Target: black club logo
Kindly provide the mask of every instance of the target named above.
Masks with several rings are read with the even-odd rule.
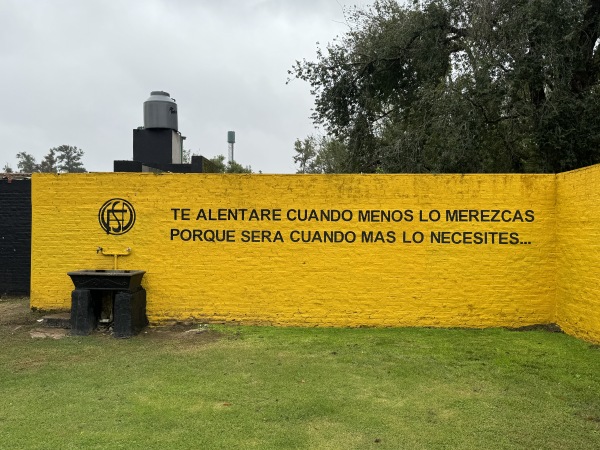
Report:
[[[101,227],[107,234],[120,235],[127,233],[135,224],[136,214],[133,205],[126,200],[119,198],[113,198],[104,203],[100,209],[98,215],[98,219]]]

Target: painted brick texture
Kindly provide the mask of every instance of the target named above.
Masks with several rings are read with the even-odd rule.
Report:
[[[560,256],[557,277],[557,307],[556,322],[568,333],[593,342],[600,342],[600,170],[600,165],[557,175],[558,186],[557,193],[557,251]]]
[[[36,174],[33,179],[33,213],[31,306],[46,309],[69,309],[72,284],[66,273],[71,270],[112,267],[112,259],[96,254],[97,247],[120,252],[130,246],[131,255],[120,259],[119,268],[147,270],[142,286],[147,290],[147,312],[152,323],[175,319],[310,326],[418,326],[463,327],[516,326],[555,322],[557,264],[556,239],[556,177],[552,175],[306,175],[126,174]],[[104,202],[115,197],[127,199],[135,207],[137,219],[132,231],[119,236],[105,234],[98,222],[98,210]],[[219,208],[254,209],[280,210],[281,220],[196,220],[199,210],[216,215]],[[514,218],[515,211],[531,211],[533,221],[485,222],[472,220],[446,221],[446,210],[480,211],[510,211],[506,218]],[[352,221],[288,221],[288,210],[350,210]],[[171,230],[198,230],[231,231],[235,242],[184,241],[177,235],[171,241]],[[295,239],[316,232],[356,233],[355,242],[291,242]],[[372,210],[403,211],[403,221],[360,221],[358,216]],[[279,231],[284,242],[259,242],[263,232],[271,232],[271,239]],[[379,242],[362,242],[362,232],[381,233]],[[190,220],[175,220],[173,210],[189,209]],[[489,243],[473,244],[475,234],[488,232]],[[258,242],[242,242],[244,233],[256,232]],[[491,243],[491,233],[503,233],[502,243]],[[432,210],[440,211],[440,221],[428,220]],[[414,233],[423,233],[423,243],[415,243]],[[432,242],[432,232],[444,243]],[[409,209],[414,220],[405,221]],[[494,213],[484,213],[486,220]]]
[[[29,293],[30,285],[30,258],[31,236],[31,179],[0,179],[0,295],[7,294],[13,295]]]

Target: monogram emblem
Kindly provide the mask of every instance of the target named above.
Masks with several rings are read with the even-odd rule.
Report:
[[[133,205],[126,200],[119,198],[113,198],[104,203],[100,209],[98,215],[99,224],[107,234],[117,235],[121,235],[126,233],[134,226],[136,215]]]

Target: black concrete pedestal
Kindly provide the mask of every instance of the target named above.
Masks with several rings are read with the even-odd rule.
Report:
[[[148,324],[146,313],[146,291],[141,287],[134,291],[120,291],[116,293],[113,308],[113,335],[116,337],[130,337],[136,334]]]
[[[134,336],[148,324],[146,313],[146,292],[143,288],[139,287],[133,290],[115,290],[113,302],[113,336],[122,338]],[[97,327],[102,307],[102,296],[106,289],[101,290],[89,289],[74,289],[72,293],[71,316],[71,335],[88,335]]]
[[[76,335],[88,335],[97,325],[98,319],[94,311],[94,304],[91,291],[86,289],[77,289],[72,291],[71,314],[71,334]]]

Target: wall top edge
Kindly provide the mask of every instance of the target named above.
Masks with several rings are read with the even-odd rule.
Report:
[[[317,178],[334,177],[441,177],[459,177],[463,178],[484,177],[529,177],[548,178],[557,176],[554,174],[524,173],[502,173],[454,174],[450,173],[436,174],[410,173],[378,174],[368,174],[364,173],[348,174],[267,174],[236,174],[228,173],[224,174],[218,173],[167,173],[137,172],[87,172],[85,173],[36,173],[32,174],[32,178],[52,177],[88,177],[124,175],[148,177],[228,177],[248,178],[253,177],[288,177],[292,178],[305,177]]]
[[[596,164],[581,168],[559,173],[409,173],[375,174],[358,173],[350,174],[291,174],[269,173],[236,174],[208,173],[180,173],[164,172],[160,173],[148,172],[96,172],[74,173],[44,173],[22,174],[9,174],[14,178],[19,176],[36,178],[43,177],[77,177],[127,175],[151,177],[161,177],[168,176],[181,177],[185,176],[206,177],[270,177],[274,176],[281,177],[354,177],[358,176],[365,177],[463,177],[467,178],[474,177],[494,177],[498,176],[509,177],[552,177],[586,171],[596,170],[600,170],[600,164]]]

